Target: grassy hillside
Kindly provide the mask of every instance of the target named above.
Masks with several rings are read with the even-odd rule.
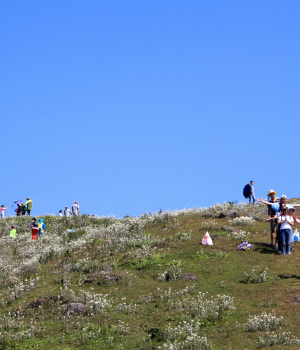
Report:
[[[291,256],[276,255],[270,246],[269,225],[262,220],[267,216],[266,206],[257,204],[252,206],[223,204],[204,209],[193,209],[144,215],[138,218],[115,219],[83,216],[70,218],[43,217],[47,229],[45,236],[37,241],[32,241],[28,217],[10,218],[0,221],[0,309],[2,321],[0,325],[0,349],[6,349],[212,349],[256,349],[278,342],[291,344],[288,349],[298,349],[297,340],[300,303],[299,247],[295,243]],[[85,305],[86,313],[75,312],[68,314],[67,305],[79,302]],[[228,217],[218,218],[221,211],[238,210],[240,217],[234,220]],[[215,246],[201,246],[201,240],[207,230],[211,234]],[[247,240],[255,246],[249,251],[240,251],[236,249],[242,240]],[[9,229],[13,223],[17,229],[17,236],[15,240],[8,237]],[[225,225],[235,227],[238,231],[234,233],[220,229]],[[197,280],[185,280],[181,277],[187,273],[196,276]],[[214,218],[202,217],[208,211],[218,216]],[[286,349],[286,345],[277,345],[273,349]]]

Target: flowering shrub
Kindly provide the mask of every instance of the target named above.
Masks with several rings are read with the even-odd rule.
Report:
[[[209,230],[214,229],[218,226],[217,222],[214,220],[206,220],[202,222],[200,228],[201,229]]]
[[[137,304],[128,304],[125,302],[126,298],[125,296],[123,299],[122,297],[122,303],[118,304],[116,307],[116,311],[121,312],[123,312],[127,314],[137,314],[137,310],[138,306]]]
[[[158,281],[162,282],[166,282],[179,279],[182,275],[181,264],[182,266],[181,261],[177,262],[173,261],[167,265],[167,270],[158,276]]]
[[[197,322],[191,323],[183,321],[176,327],[172,328],[170,324],[165,329],[163,332],[163,337],[168,340],[186,340],[188,336],[190,336],[193,334],[199,334],[201,330],[201,323]]]
[[[259,349],[276,345],[300,345],[300,340],[294,336],[289,332],[286,333],[284,332],[278,335],[273,332],[271,334],[267,333],[266,335],[259,337],[259,339],[257,342],[257,346]]]
[[[175,340],[173,343],[169,341],[162,346],[158,346],[158,349],[171,350],[199,350],[203,349],[207,350],[212,349],[212,344],[208,342],[207,338],[205,337],[198,336],[197,334],[191,334],[191,335],[187,337],[185,341],[179,343]]]
[[[112,328],[113,333],[121,335],[126,335],[132,333],[134,333],[133,332],[127,323],[125,326],[124,322],[123,322],[119,320],[117,325],[113,325]]]
[[[112,301],[107,298],[108,295],[98,294],[93,294],[89,292],[85,291],[81,291],[81,292],[80,296],[76,297],[74,292],[70,289],[70,301],[75,302],[81,302],[85,304],[86,304],[88,314],[93,315],[94,315],[100,312],[100,313],[110,309],[112,306]]]
[[[231,240],[235,240],[244,241],[247,237],[247,235],[251,233],[244,231],[241,230],[237,232],[230,232],[227,236],[228,239]]]
[[[168,301],[168,309],[176,309],[180,313],[185,313],[195,319],[201,322],[213,322],[222,319],[224,315],[228,315],[235,311],[234,301],[233,298],[225,295],[219,295],[215,298],[208,299],[206,293],[202,293],[200,292],[195,299],[188,295],[186,298],[182,298],[179,300],[174,302],[173,300]]]
[[[268,313],[263,313],[259,316],[250,316],[247,323],[244,326],[245,331],[251,332],[256,331],[266,331],[275,330],[279,328],[283,323],[283,317],[277,318],[275,312],[267,314]]]
[[[268,268],[257,270],[260,268],[258,267],[254,267],[250,273],[248,273],[244,272],[243,282],[246,283],[263,283],[267,281],[268,277],[268,276],[267,272]]]
[[[253,226],[255,222],[255,221],[252,217],[242,216],[241,217],[237,217],[231,220],[229,220],[233,226]]]

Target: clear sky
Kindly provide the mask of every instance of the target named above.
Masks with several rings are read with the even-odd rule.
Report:
[[[134,216],[144,212],[198,206],[208,206],[217,202],[243,200],[242,189],[249,180],[254,179],[256,196],[265,196],[271,188],[290,197],[300,196],[298,180],[300,53],[300,2],[296,0],[269,1],[165,0],[119,0],[58,0],[3,0],[0,5],[0,134],[2,163],[0,201],[8,205],[8,214],[12,214],[12,201],[30,196],[33,200],[33,214],[55,213],[78,200],[83,213],[103,215]]]

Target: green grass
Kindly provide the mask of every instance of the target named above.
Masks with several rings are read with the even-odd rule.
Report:
[[[0,291],[3,304],[0,308],[2,321],[10,315],[11,322],[24,322],[24,329],[29,329],[32,321],[35,328],[35,337],[18,341],[10,340],[19,330],[13,325],[6,327],[7,337],[0,337],[0,349],[157,349],[167,342],[166,327],[176,328],[182,321],[189,323],[201,323],[199,335],[208,338],[214,349],[257,349],[256,341],[267,332],[245,332],[243,326],[249,317],[274,310],[277,317],[284,317],[284,322],[280,333],[289,331],[297,337],[300,305],[294,301],[294,297],[300,294],[300,275],[299,270],[300,246],[295,245],[291,256],[276,255],[271,247],[269,234],[263,233],[270,228],[263,220],[257,220],[253,226],[242,228],[251,234],[246,239],[255,246],[249,251],[240,251],[236,249],[240,242],[227,240],[227,234],[219,229],[224,225],[230,226],[228,219],[205,219],[198,215],[191,214],[146,225],[144,229],[132,225],[128,233],[133,236],[140,230],[145,231],[151,245],[145,256],[133,255],[143,251],[144,243],[109,246],[108,242],[109,238],[97,237],[91,244],[75,250],[69,249],[62,256],[50,251],[48,258],[40,264],[36,273],[19,278],[19,280],[40,276],[35,288],[9,303],[9,292],[15,286],[2,283]],[[91,219],[87,217],[71,220],[49,217],[43,217],[47,228],[46,235],[50,238],[56,231],[65,238],[65,242],[71,246],[74,242],[86,236],[89,230],[106,229],[119,220],[113,219]],[[217,319],[191,316],[187,306],[180,309],[178,303],[197,298],[199,292],[207,294],[207,300],[216,299],[218,295],[225,295],[234,299],[235,312],[222,312]],[[71,301],[71,290],[78,296],[84,293],[101,294],[111,301],[112,307],[95,315],[79,315],[65,316],[64,307]],[[176,280],[165,282],[158,282],[158,276],[168,270],[174,261],[180,265],[181,273],[193,273],[198,279],[194,281]],[[268,267],[268,279],[263,283],[242,283],[245,270],[248,274],[254,267],[258,267],[258,272]],[[0,247],[0,257],[7,257],[14,251],[13,259],[21,260],[20,253],[23,242],[14,243],[8,242],[6,247]],[[112,273],[122,277],[118,282],[109,282],[105,275],[91,283],[83,283],[88,276],[100,274],[108,266],[113,269]],[[216,223],[210,233],[213,240],[220,248],[213,246],[202,246],[201,241],[207,229],[201,229],[201,224],[212,220]],[[16,224],[18,233],[26,233],[29,222],[28,218],[7,219],[7,226],[12,220]],[[36,309],[29,307],[29,303],[41,298],[45,299],[43,306]],[[180,232],[188,232],[192,234],[189,240],[174,240],[169,237],[180,237]],[[291,346],[277,345],[273,349],[299,349],[296,345]],[[164,244],[156,247],[153,242],[158,237],[165,238]],[[259,210],[264,211],[264,207],[256,205],[249,207],[244,210]],[[4,222],[0,222],[0,233],[7,235]],[[76,231],[67,233],[65,229],[71,229]],[[22,318],[18,319],[18,311],[22,314]]]

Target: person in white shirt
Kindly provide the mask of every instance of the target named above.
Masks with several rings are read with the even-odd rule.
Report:
[[[63,212],[64,211],[60,210],[58,216],[61,217],[63,216]]]
[[[64,212],[64,216],[68,217],[72,216],[72,213],[70,209],[66,206]]]
[[[294,224],[294,220],[292,215],[289,215],[289,208],[285,207],[281,216],[279,216],[278,220],[278,224],[280,224],[280,231],[282,247],[282,254],[285,255],[285,246],[287,250],[287,255],[291,255],[290,248],[290,244],[292,232],[292,227]]]
[[[72,211],[73,215],[79,215],[79,207],[78,202],[75,202],[72,207]]]

